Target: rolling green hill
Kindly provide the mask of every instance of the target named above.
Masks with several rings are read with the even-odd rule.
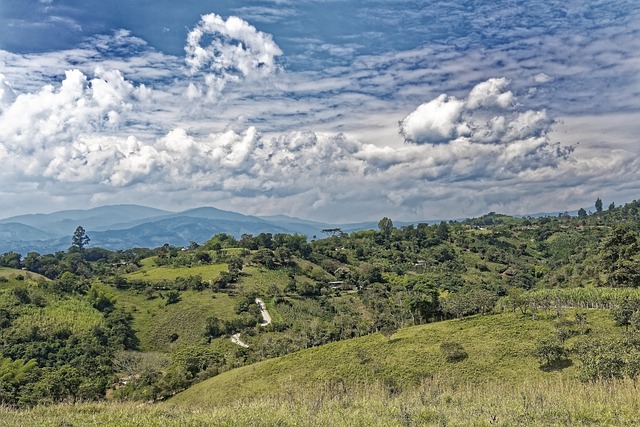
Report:
[[[4,287],[10,287],[22,285],[33,285],[35,284],[50,281],[47,278],[37,273],[12,268],[0,267],[0,290]]]
[[[540,369],[540,364],[532,354],[538,342],[554,333],[554,316],[542,315],[535,319],[512,313],[504,313],[411,327],[399,330],[388,339],[378,333],[350,340],[333,343],[264,361],[227,372],[196,385],[170,399],[168,405],[214,405],[222,401],[244,400],[266,395],[286,395],[291,388],[312,390],[340,383],[350,387],[380,382],[399,389],[414,387],[433,377],[441,377],[453,384],[497,382],[513,384],[560,377],[568,380],[576,376],[575,367],[569,366],[565,369],[546,372]],[[593,310],[587,314],[593,329],[592,334],[609,334],[615,328],[608,312]],[[445,342],[458,342],[469,356],[456,363],[448,362],[440,346]]]
[[[93,426],[195,426],[204,425],[227,426],[443,426],[577,425],[588,426],[615,425],[635,425],[639,414],[634,381],[582,383],[576,379],[576,366],[568,362],[556,369],[541,370],[539,361],[531,355],[538,341],[555,332],[555,314],[541,314],[536,318],[509,313],[503,313],[401,329],[388,339],[378,334],[326,345],[232,370],[200,383],[160,404],[103,403],[39,407],[19,411],[0,408],[0,417],[7,426],[33,425],[46,426],[74,425]],[[590,310],[587,315],[591,338],[621,333],[613,324],[608,311]],[[461,344],[468,356],[462,360],[448,362],[440,344],[453,341]],[[585,337],[577,336],[567,340],[567,346],[573,346]],[[565,318],[570,319],[575,313],[567,310]]]

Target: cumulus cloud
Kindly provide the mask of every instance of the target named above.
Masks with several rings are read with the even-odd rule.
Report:
[[[134,108],[133,103],[144,99],[148,94],[148,90],[143,86],[136,87],[125,80],[120,71],[96,69],[94,78],[90,79],[78,70],[70,70],[65,73],[65,78],[58,89],[46,84],[38,93],[19,94],[12,103],[3,110],[0,116],[0,137],[6,149],[22,154],[28,154],[36,149],[44,147],[53,141],[72,141],[79,133],[113,129],[119,126],[122,116]]]
[[[229,82],[236,82],[247,79],[257,79],[264,78],[277,71],[276,57],[283,53],[273,40],[271,35],[261,32],[245,21],[235,16],[231,16],[225,20],[220,16],[215,14],[203,15],[197,26],[189,32],[185,48],[186,54],[186,61],[192,75],[204,74],[205,78],[206,94],[209,99],[215,99]],[[190,95],[197,93],[191,90]]]
[[[544,110],[536,111],[532,110],[518,111],[516,107],[517,100],[511,91],[506,91],[509,81],[504,78],[492,78],[473,87],[465,99],[459,99],[443,94],[436,98],[423,104],[400,121],[400,131],[407,143],[428,144],[447,143],[459,138],[467,139],[472,142],[487,144],[508,144],[540,137],[544,143],[553,122]]]
[[[484,82],[477,84],[470,92],[467,98],[466,107],[473,110],[483,107],[490,107],[494,106],[504,109],[508,108],[515,100],[511,91],[504,91],[510,82],[505,78],[493,78]]]
[[[461,131],[457,128],[463,123],[459,123],[465,102],[443,94],[437,98],[421,105],[413,112],[403,119],[400,123],[401,132],[407,141],[419,143],[426,141],[434,143],[442,142],[446,142],[456,137]]]
[[[24,179],[124,188],[142,184],[174,189],[196,189],[225,191],[238,197],[263,193],[285,196],[307,193],[320,185],[330,193],[342,188],[383,183],[385,187],[403,185],[408,181],[462,180],[508,178],[528,170],[556,167],[562,159],[568,159],[570,151],[550,144],[543,135],[548,121],[544,112],[524,111],[507,120],[498,118],[489,126],[501,141],[508,141],[509,145],[479,143],[470,124],[461,132],[461,123],[469,101],[442,96],[418,108],[414,114],[429,116],[428,125],[418,131],[429,132],[439,138],[450,138],[461,133],[465,135],[434,147],[416,144],[395,148],[365,144],[341,134],[293,131],[274,136],[261,135],[254,126],[238,132],[232,130],[201,136],[192,135],[182,128],[176,128],[164,135],[154,138],[119,136],[102,131],[119,125],[120,116],[127,114],[133,100],[145,96],[145,88],[132,86],[119,72],[98,70],[96,77],[91,79],[76,70],[68,72],[59,88],[45,87],[38,93],[18,96],[15,101],[0,117],[1,146],[5,157],[24,160],[27,153],[31,159],[28,164],[21,163],[18,171]],[[485,89],[484,99],[498,99],[501,93]],[[497,100],[493,103],[500,107],[502,101]]]

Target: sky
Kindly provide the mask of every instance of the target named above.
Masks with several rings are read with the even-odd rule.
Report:
[[[438,0],[190,0],[179,2],[168,0],[0,0],[0,218],[21,214],[131,203],[177,211],[203,205],[257,215],[281,214],[335,223],[389,218],[406,221],[474,217],[491,211],[519,215],[591,208],[596,198],[617,205],[637,199],[640,186],[640,5],[636,0],[530,0],[526,1]]]

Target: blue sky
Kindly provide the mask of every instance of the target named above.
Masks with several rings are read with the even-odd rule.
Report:
[[[370,0],[138,1],[0,0],[0,216],[120,203],[136,203],[173,210],[206,205],[253,214],[284,214],[334,222],[380,219],[414,220],[473,216],[492,211],[519,214],[590,208],[597,197],[620,204],[637,198],[640,181],[637,136],[640,130],[640,10],[636,1],[536,1],[519,2]]]

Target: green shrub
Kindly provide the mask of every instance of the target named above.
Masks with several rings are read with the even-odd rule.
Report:
[[[452,341],[446,341],[441,343],[440,349],[444,355],[447,362],[452,363],[456,363],[464,360],[469,356],[460,343]]]

